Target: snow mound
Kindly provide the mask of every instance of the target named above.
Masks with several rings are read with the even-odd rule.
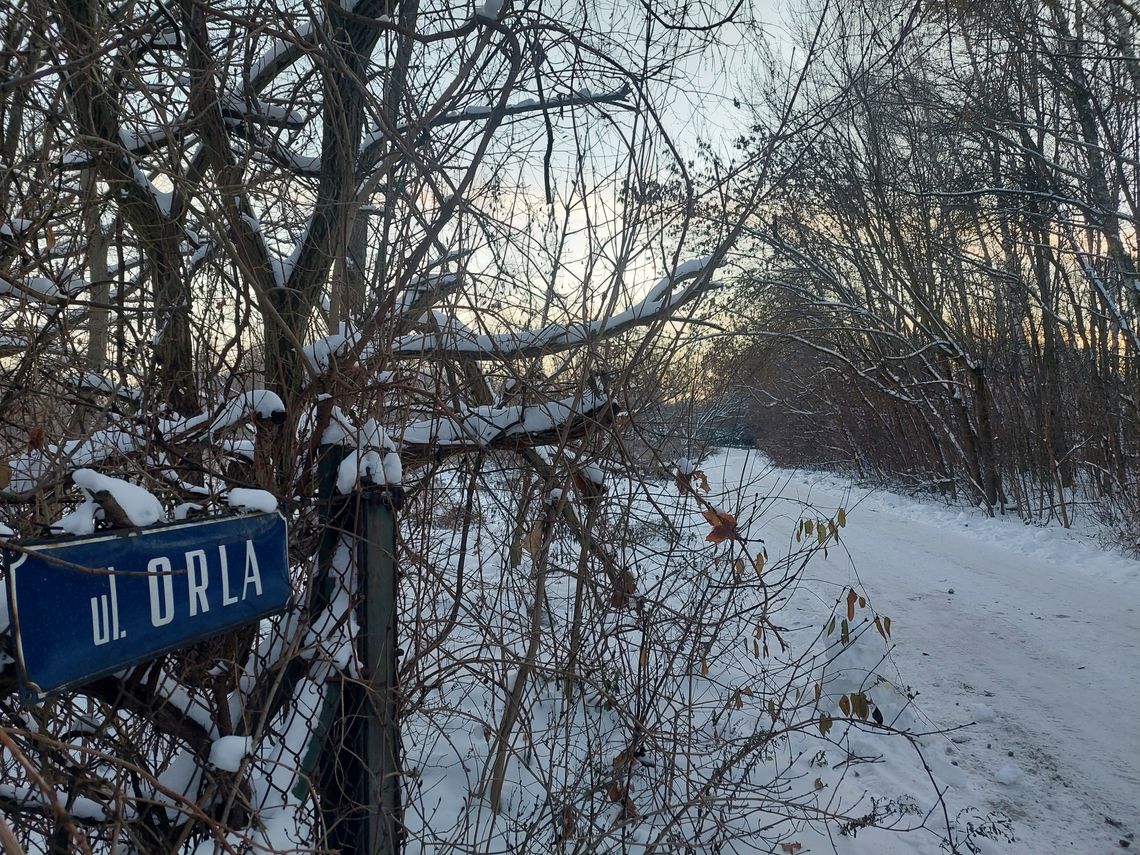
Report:
[[[994,720],[996,716],[994,709],[985,703],[977,703],[970,706],[974,721],[979,722],[986,722]]]
[[[356,432],[350,420],[339,407],[334,405],[327,427],[323,431],[320,444],[325,445],[351,445],[351,435]]]
[[[249,737],[231,736],[219,737],[212,743],[209,758],[210,765],[217,769],[228,772],[237,772],[240,768],[242,761],[252,750],[252,741]]]
[[[93,499],[89,497],[73,511],[65,515],[50,525],[53,533],[76,535],[85,535],[92,534],[95,529],[95,515],[100,509]]]
[[[245,393],[245,403],[262,419],[271,419],[285,414],[285,407],[281,398],[275,393],[269,390],[260,389]]]
[[[188,519],[190,512],[195,511],[201,511],[205,509],[201,504],[190,502],[185,502],[176,506],[174,510],[174,519],[179,521]]]
[[[7,222],[0,226],[0,237],[13,238],[22,234],[30,229],[33,225],[32,221],[21,218],[10,218]]]
[[[606,482],[605,474],[599,466],[593,463],[586,463],[578,470],[581,475],[590,482],[595,485],[604,486]]]
[[[227,495],[227,502],[230,508],[241,511],[250,512],[261,512],[270,513],[276,511],[278,507],[278,502],[275,496],[267,491],[258,489],[242,488],[233,488]]]
[[[334,333],[304,347],[303,352],[304,358],[311,367],[319,373],[325,373],[336,358],[345,355],[354,343],[353,339],[341,333]]]
[[[999,768],[995,775],[995,779],[997,782],[1007,786],[1012,786],[1018,783],[1022,778],[1024,773],[1019,767],[1012,763],[1008,763]]]
[[[72,475],[74,483],[89,495],[105,503],[111,498],[121,511],[125,519],[111,521],[120,523],[128,521],[130,525],[142,527],[166,520],[166,515],[161,503],[157,498],[145,489],[126,481],[101,474],[89,469],[78,469]]]
[[[257,389],[240,394],[232,400],[220,411],[211,424],[209,429],[211,433],[223,430],[233,426],[251,413],[261,420],[283,420],[285,413],[285,407],[281,398],[271,390]]]

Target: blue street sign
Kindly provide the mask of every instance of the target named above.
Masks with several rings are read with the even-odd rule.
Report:
[[[81,683],[283,610],[290,597],[286,523],[281,515],[274,513],[229,517],[104,533],[89,537],[28,544],[4,550],[11,618],[17,655],[27,689],[43,694]]]

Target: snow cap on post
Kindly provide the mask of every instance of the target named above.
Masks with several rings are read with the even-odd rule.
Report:
[[[373,419],[369,419],[356,434],[357,449],[346,456],[339,466],[336,484],[337,493],[348,494],[359,484],[371,484],[379,486],[399,486],[402,482],[402,463],[394,443],[383,428]],[[348,442],[353,438],[347,434],[343,441]]]

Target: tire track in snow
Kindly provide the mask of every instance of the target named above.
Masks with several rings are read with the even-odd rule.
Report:
[[[970,703],[984,702],[996,712],[995,719],[970,730],[971,742],[957,745],[958,759],[975,778],[965,784],[1019,820],[1017,852],[1119,852],[1119,834],[1103,820],[1106,815],[1136,829],[1140,791],[1133,765],[1140,754],[1135,718],[1125,711],[1140,709],[1140,695],[1120,656],[1110,655],[1114,644],[1124,651],[1140,633],[1134,612],[1129,612],[1118,585],[1076,574],[1067,576],[1024,556],[940,527],[891,518],[889,513],[859,515],[856,510],[847,543],[862,579],[881,608],[898,615],[898,625],[915,624],[914,644],[901,647],[894,658],[905,676],[917,682],[922,674],[941,675],[942,686],[927,694],[927,712],[949,724],[971,720]]]

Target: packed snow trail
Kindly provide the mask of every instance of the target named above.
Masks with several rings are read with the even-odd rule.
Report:
[[[862,584],[879,610],[894,617],[894,664],[902,681],[919,693],[918,708],[935,726],[950,727],[976,721],[973,726],[949,733],[942,743],[947,762],[936,769],[951,807],[969,804],[1009,816],[1016,841],[980,841],[981,852],[1102,853],[1126,851],[1140,825],[1140,565],[1065,530],[1026,526],[1015,518],[990,520],[980,511],[956,509],[856,487],[839,478],[774,469],[748,483],[769,466],[760,455],[734,450],[715,455],[702,468],[725,489],[742,483],[745,496],[780,496],[767,504],[762,523],[763,537],[787,537],[807,503],[828,516],[841,506],[848,509],[841,549],[812,559],[807,576],[840,585]],[[918,841],[872,833],[844,851],[911,852]]]

